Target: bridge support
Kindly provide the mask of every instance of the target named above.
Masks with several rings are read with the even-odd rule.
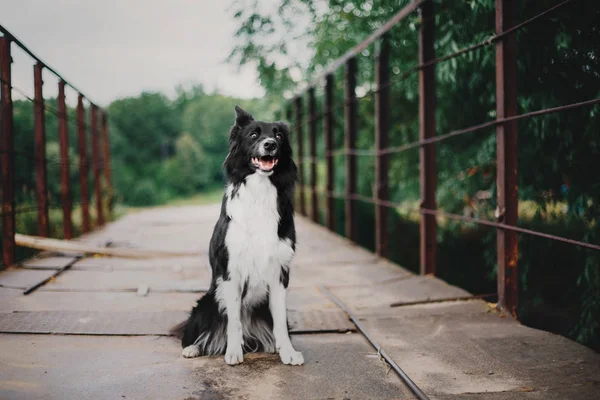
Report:
[[[345,230],[346,237],[355,242],[357,241],[356,217],[356,211],[354,196],[357,190],[357,172],[356,155],[350,153],[350,150],[354,150],[356,146],[357,128],[357,122],[356,85],[357,63],[356,58],[352,57],[346,61],[345,78],[345,138],[346,160],[346,182],[345,193],[346,197],[345,204],[346,223]]]
[[[110,158],[110,145],[108,125],[108,119],[107,114],[104,110],[102,113],[102,133],[103,153],[104,155],[103,159],[104,177],[107,195],[107,208],[109,220],[113,205],[114,189],[113,191]]]
[[[15,209],[14,186],[14,151],[13,110],[11,90],[11,65],[12,61],[11,54],[11,39],[5,36],[0,38],[0,144],[2,153],[0,158],[2,199],[2,247],[3,265],[9,266],[15,263]]]
[[[333,195],[334,187],[334,160],[332,152],[334,145],[334,118],[333,114],[334,106],[334,98],[333,94],[334,88],[334,76],[330,73],[326,78],[323,113],[324,117],[323,131],[326,166],[326,222],[327,226],[331,231],[335,231],[335,203]]]
[[[295,113],[295,121],[297,141],[297,154],[299,178],[299,185],[297,193],[298,201],[298,209],[301,215],[306,215],[305,201],[304,194],[305,189],[304,184],[305,184],[303,150],[303,113],[302,96],[300,95],[294,99]]]
[[[85,233],[90,231],[91,227],[89,210],[88,165],[86,137],[86,131],[85,112],[83,104],[83,95],[79,94],[78,98],[77,113],[78,137],[79,163],[79,175],[81,199],[82,221],[82,231]]]
[[[436,136],[435,110],[436,106],[435,91],[435,65],[429,65],[419,70],[419,109],[420,141]],[[436,151],[435,144],[431,143],[420,146],[420,185],[421,209],[436,210]],[[436,270],[437,226],[435,215],[421,213],[420,220],[420,274],[435,274]],[[435,58],[434,45],[434,36],[435,22],[434,5],[432,1],[427,1],[422,4],[420,9],[421,23],[419,34],[419,63],[423,64]]]
[[[497,151],[497,208],[498,222],[504,223],[508,225],[517,225],[518,219],[517,125],[517,121],[512,121],[498,124],[496,129]],[[502,119],[517,115],[517,89],[516,34],[511,34],[498,41],[496,45],[496,119]],[[518,232],[498,228],[497,233],[497,260],[498,268],[497,277],[499,306],[516,316],[518,300],[518,272],[517,268],[518,254]],[[496,0],[496,34],[500,34],[514,26],[515,18],[515,2],[511,0]]]
[[[94,186],[96,209],[96,226],[101,226],[104,224],[102,192],[101,173],[100,175],[101,166],[98,131],[98,107],[93,103],[90,108],[91,116],[92,165],[92,169],[94,178]]]
[[[44,66],[39,60],[34,66],[34,113],[35,135],[35,160],[36,182],[36,193],[38,216],[38,235],[42,237],[49,237],[49,207],[47,183],[46,150],[45,111],[43,92],[43,85],[42,74]]]
[[[311,87],[308,91],[308,108],[309,136],[310,175],[311,201],[311,216],[312,220],[318,223],[319,221],[318,197],[317,193],[316,148],[317,121],[316,108],[315,88]]]
[[[69,176],[70,176],[69,154],[67,124],[67,111],[65,101],[65,82],[61,79],[58,84],[58,121],[59,137],[60,159],[61,195],[63,214],[63,231],[65,239],[72,239],[72,221],[71,216],[72,208],[71,189]]]
[[[380,45],[376,60],[376,77],[377,91],[375,99],[375,147],[378,153],[375,162],[375,188],[374,192],[375,202],[375,210],[376,234],[375,249],[377,254],[383,257],[387,255],[387,246],[388,242],[387,237],[387,207],[380,202],[389,200],[388,169],[388,155],[379,153],[388,147],[389,139],[390,114],[389,93],[390,72],[389,69],[390,47],[387,37],[383,36],[380,42]]]

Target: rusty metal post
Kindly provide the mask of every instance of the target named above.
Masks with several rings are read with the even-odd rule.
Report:
[[[34,66],[34,92],[35,148],[36,193],[38,216],[38,235],[42,237],[49,237],[49,207],[47,183],[46,152],[45,113],[42,73],[44,66],[38,61]]]
[[[91,104],[90,110],[91,114],[91,127],[92,161],[92,170],[94,178],[94,186],[96,209],[97,218],[96,219],[96,226],[102,226],[104,223],[103,211],[102,192],[101,176],[100,172],[101,166],[98,131],[98,120],[97,116],[98,112],[98,108],[95,104]]]
[[[316,139],[317,121],[316,110],[315,87],[308,88],[308,105],[309,139],[310,173],[311,201],[311,217],[313,221],[318,222],[319,218],[318,208],[317,183],[317,173],[316,169],[317,165],[316,158]]]
[[[90,231],[89,197],[88,180],[88,160],[87,155],[86,132],[85,112],[83,104],[83,97],[80,93],[78,96],[77,114],[78,136],[79,166],[79,175],[81,199],[82,221],[82,231],[85,233]]]
[[[388,39],[385,35],[381,41],[376,60],[376,75],[377,91],[375,99],[375,145],[378,152],[387,148],[389,143],[388,134],[390,122],[389,85],[390,76],[389,69],[390,47]],[[375,186],[374,195],[376,200],[389,201],[388,170],[388,158],[387,154],[378,154],[376,158],[375,171]],[[378,203],[375,205],[376,225],[376,237],[375,248],[378,255],[383,256],[387,255],[387,208]]]
[[[518,215],[517,122],[513,121],[497,125],[496,131],[497,147],[497,198],[499,221],[509,225],[517,225]],[[498,119],[510,117],[517,114],[517,89],[516,34],[506,36],[496,44],[496,114]],[[518,237],[517,232],[497,229],[497,253],[498,273],[497,277],[499,306],[516,316],[518,301]],[[500,34],[514,26],[515,18],[515,2],[508,0],[496,0],[496,33]]]
[[[304,196],[304,171],[303,148],[303,115],[302,98],[300,94],[294,99],[296,119],[295,120],[297,140],[297,154],[299,177],[298,203],[300,215],[306,215],[305,201]]]
[[[112,180],[110,159],[110,143],[108,125],[108,120],[106,111],[102,111],[102,131],[103,153],[103,163],[105,184],[107,192],[108,211],[109,217],[112,209],[113,203],[114,193],[112,184]]]
[[[294,124],[293,125],[294,103],[292,102],[286,102],[283,116],[285,119],[285,123],[287,124],[289,131],[293,130]],[[293,198],[291,200],[294,208],[296,208],[298,192],[296,191],[295,190]],[[292,152],[294,148],[293,144],[292,143]],[[292,135],[296,133],[292,132]]]
[[[11,91],[11,65],[12,61],[11,54],[11,39],[5,36],[0,38],[0,144],[2,152],[0,159],[1,173],[2,214],[2,261],[5,266],[9,266],[15,263],[15,210],[14,187],[14,154],[13,107]]]
[[[346,200],[345,204],[346,224],[345,228],[346,232],[346,237],[355,242],[357,241],[355,201],[351,197],[356,193],[357,187],[356,172],[357,174],[356,156],[348,151],[356,147],[357,125],[357,114],[356,95],[355,91],[356,87],[356,81],[357,65],[356,58],[352,57],[346,62],[345,77],[345,138],[346,160]]]
[[[334,100],[333,96],[334,86],[334,76],[330,74],[326,76],[324,105],[323,109],[324,117],[323,132],[326,163],[326,222],[327,226],[331,231],[335,231],[335,204],[333,195],[334,187],[334,159],[332,153],[334,145],[334,118],[333,114],[334,106]]]
[[[71,197],[69,155],[67,124],[67,110],[65,102],[65,82],[61,79],[58,84],[58,118],[59,140],[60,155],[61,161],[60,166],[61,188],[61,195],[63,214],[63,230],[65,239],[72,239],[72,220],[71,216],[72,210],[72,201]]]
[[[436,105],[435,94],[435,64],[420,69],[419,74],[419,109],[420,139],[422,140],[434,137],[436,132],[435,109]],[[421,208],[430,209],[436,209],[436,151],[435,144],[426,144],[420,148],[420,182]],[[421,213],[420,220],[420,274],[436,274],[436,249],[437,223],[434,215]],[[419,63],[425,63],[435,58],[434,45],[435,16],[434,11],[434,5],[432,1],[426,1],[420,8],[421,23],[419,35]]]

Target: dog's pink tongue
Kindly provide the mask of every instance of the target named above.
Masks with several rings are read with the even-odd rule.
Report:
[[[261,169],[266,170],[272,170],[275,164],[274,160],[268,160],[270,161],[259,159],[259,165]]]

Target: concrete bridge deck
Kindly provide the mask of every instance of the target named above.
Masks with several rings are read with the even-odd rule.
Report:
[[[291,275],[288,305],[295,347],[304,353],[304,367],[283,366],[276,355],[262,354],[246,355],[243,365],[228,367],[221,357],[182,359],[178,342],[165,335],[170,326],[182,318],[209,284],[210,274],[207,257],[208,241],[218,213],[218,206],[191,206],[172,208],[157,208],[129,215],[80,240],[91,244],[191,253],[180,257],[141,259],[122,259],[111,257],[80,258],[45,254],[0,274],[0,399],[413,399],[412,393],[348,320],[344,313],[322,292],[323,284],[357,316],[376,341],[431,399],[600,399],[600,355],[563,337],[525,327],[479,300],[455,301],[470,294],[432,277],[416,276],[303,219],[297,218],[299,244]],[[48,284],[24,297],[23,289],[54,273],[57,268],[74,262],[73,266]],[[398,301],[407,305],[389,307]]]

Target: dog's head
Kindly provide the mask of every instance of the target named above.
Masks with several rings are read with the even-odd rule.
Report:
[[[292,151],[289,139],[289,127],[283,122],[266,122],[254,120],[251,114],[236,106],[235,110],[236,114],[235,122],[230,132],[230,144],[229,153],[225,161],[225,168],[228,178],[235,181],[241,181],[249,175],[254,173],[271,178],[274,183],[284,184],[288,183],[293,185],[297,179],[297,170],[292,158]]]

